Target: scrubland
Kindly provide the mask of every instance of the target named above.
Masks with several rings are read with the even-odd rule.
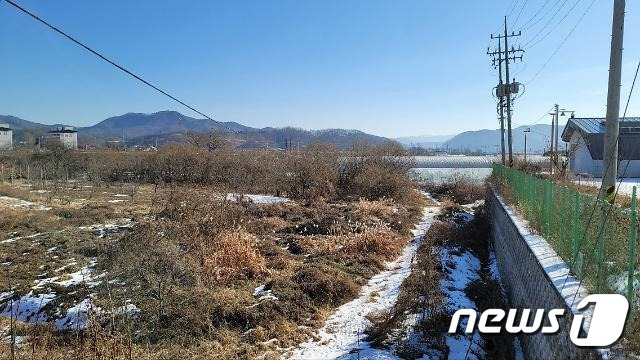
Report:
[[[284,351],[309,338],[336,307],[358,296],[361,286],[402,252],[427,201],[406,174],[412,163],[399,146],[392,143],[375,146],[355,144],[346,152],[324,144],[314,144],[301,151],[238,151],[195,143],[169,145],[156,152],[74,152],[62,149],[39,151],[24,150],[0,154],[2,173],[0,177],[0,312],[0,357],[48,359],[79,358],[279,358]]]

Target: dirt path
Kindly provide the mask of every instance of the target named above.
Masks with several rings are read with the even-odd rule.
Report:
[[[414,238],[405,248],[401,256],[393,262],[388,264],[388,270],[382,272],[373,277],[362,289],[358,298],[341,306],[337,310],[315,334],[318,339],[308,341],[299,345],[292,351],[284,354],[282,358],[301,359],[328,359],[332,358],[343,359],[357,358],[396,359],[394,355],[386,351],[372,348],[364,340],[363,332],[371,322],[366,317],[382,310],[392,308],[397,299],[400,286],[405,278],[410,274],[414,255],[420,244],[422,237],[433,222],[433,218],[439,212],[439,207],[429,207],[424,209],[424,214],[420,224],[413,231]]]

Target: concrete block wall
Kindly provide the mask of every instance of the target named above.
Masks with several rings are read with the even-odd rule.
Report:
[[[521,335],[520,339],[525,355],[528,359],[601,359],[600,353],[593,349],[579,348],[572,343],[569,336],[570,322],[577,311],[574,307],[588,294],[576,278],[570,275],[568,267],[543,238],[529,231],[527,222],[518,218],[513,208],[509,207],[493,189],[488,192],[486,202],[487,210],[491,223],[491,239],[496,255],[497,265],[511,308],[547,309],[565,308],[565,315],[560,321],[560,331],[556,334],[533,334]],[[589,314],[585,314],[586,321],[584,327],[588,328]],[[549,323],[545,311],[545,324]]]

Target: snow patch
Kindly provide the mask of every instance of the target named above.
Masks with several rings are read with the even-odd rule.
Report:
[[[285,197],[272,196],[268,195],[252,194],[243,194],[231,193],[226,195],[226,200],[234,202],[242,200],[252,202],[256,204],[269,204],[284,203],[292,201]]]
[[[383,310],[392,308],[397,300],[401,284],[410,273],[414,255],[420,244],[423,236],[431,225],[439,208],[430,207],[425,209],[422,221],[413,232],[414,238],[405,248],[399,258],[392,262],[387,263],[387,270],[376,275],[369,280],[368,284],[363,287],[358,298],[339,307],[336,311],[316,333],[317,340],[310,340],[299,345],[292,353],[286,354],[295,359],[314,359],[347,358],[351,353],[355,359],[354,351],[359,351],[359,358],[392,359],[399,359],[387,351],[373,348],[366,342],[360,340],[364,337],[362,333],[370,324],[367,316]]]

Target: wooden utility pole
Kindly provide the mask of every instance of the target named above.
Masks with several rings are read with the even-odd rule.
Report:
[[[614,0],[614,6],[612,28],[612,33],[610,55],[610,63],[608,83],[607,109],[606,116],[606,126],[604,144],[603,169],[603,177],[600,198],[612,201],[616,182],[618,167],[618,147],[619,125],[620,94],[621,80],[621,71],[623,43],[625,0]]]

